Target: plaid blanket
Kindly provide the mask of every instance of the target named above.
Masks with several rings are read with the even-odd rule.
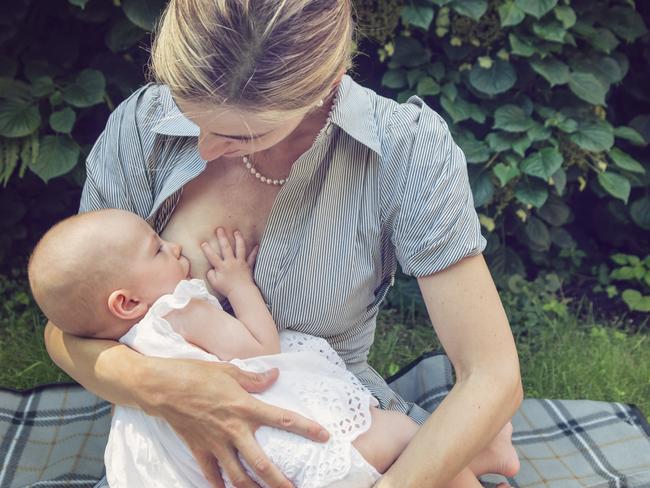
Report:
[[[548,400],[526,399],[513,420],[514,430],[513,440],[523,465],[518,475],[508,481],[515,487],[650,487],[650,427],[636,407],[626,404],[576,400]],[[74,384],[43,385],[27,391],[0,390],[0,488],[37,487],[83,487],[106,486],[103,476],[103,453],[110,424],[110,404]],[[389,379],[391,386],[404,397],[431,411],[440,403],[452,385],[451,367],[445,355],[430,354],[422,357]],[[483,480],[488,487],[498,481],[500,477],[487,477]]]

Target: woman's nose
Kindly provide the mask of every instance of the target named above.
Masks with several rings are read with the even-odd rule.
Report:
[[[199,137],[198,146],[199,154],[202,159],[206,161],[211,161],[216,159],[227,152],[229,152],[233,149],[231,140],[226,139],[213,135],[204,135],[202,132]]]

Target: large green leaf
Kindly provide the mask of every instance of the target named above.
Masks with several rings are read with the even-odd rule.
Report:
[[[633,8],[620,6],[609,9],[603,17],[603,20],[609,28],[622,38],[629,42],[632,42],[642,35],[647,32],[647,28],[641,16]]]
[[[533,245],[540,250],[546,251],[550,248],[551,242],[551,238],[547,226],[538,218],[532,215],[528,220],[525,226],[525,234]]]
[[[548,41],[561,43],[565,42],[566,30],[561,23],[555,20],[543,20],[545,21],[540,21],[533,24],[533,32],[539,37]]]
[[[511,49],[512,54],[524,57],[529,57],[533,55],[537,52],[534,46],[530,42],[521,39],[511,32],[508,37],[510,43]]]
[[[570,140],[583,149],[594,152],[607,151],[612,148],[614,141],[614,135],[612,126],[608,123],[604,121],[598,121],[585,124],[578,127],[578,130],[570,135]]]
[[[577,18],[574,10],[569,6],[557,6],[554,10],[554,14],[556,18],[560,21],[565,29],[569,29],[575,25]]]
[[[394,89],[399,89],[405,87],[407,84],[406,70],[402,69],[388,69],[384,74],[381,82],[383,86]]]
[[[647,144],[642,135],[637,131],[630,127],[622,126],[614,129],[614,133],[615,137],[619,138],[624,139],[636,145],[643,146],[647,145]]]
[[[547,141],[552,134],[552,131],[547,127],[539,123],[535,123],[532,128],[528,130],[527,135],[532,142]]]
[[[0,77],[0,99],[8,98],[9,99],[20,99],[28,101],[30,100],[32,96],[30,86],[21,81],[6,77]]]
[[[568,83],[570,74],[569,67],[564,63],[552,57],[548,57],[544,59],[537,59],[531,60],[530,64],[534,71],[535,71],[546,79],[550,83],[551,87]]]
[[[491,149],[496,152],[502,152],[512,150],[523,157],[523,156],[532,143],[527,134],[502,132],[494,132],[487,135],[486,139]]]
[[[621,200],[626,204],[629,197],[631,186],[629,180],[620,174],[609,172],[603,172],[598,174],[598,181],[603,188],[611,195]]]
[[[494,95],[502,93],[513,87],[517,79],[516,71],[510,63],[499,59],[492,63],[491,67],[487,69],[481,67],[477,62],[469,73],[469,80],[472,86],[482,93],[489,95]]]
[[[492,169],[493,172],[498,179],[502,187],[505,187],[507,183],[521,174],[521,173],[517,167],[513,165],[506,165],[502,163],[497,163]]]
[[[432,6],[428,5],[408,4],[402,8],[401,17],[406,23],[420,28],[424,30],[428,30],[434,17],[434,10]]]
[[[542,207],[548,198],[548,192],[547,185],[538,179],[523,178],[518,183],[515,189],[515,196],[518,201],[527,205],[531,205],[538,208]]]
[[[525,113],[523,109],[515,105],[508,104],[500,107],[496,110],[494,115],[495,121],[493,128],[500,129],[510,132],[524,132],[531,128],[534,124],[533,119]]]
[[[49,119],[50,127],[57,132],[68,134],[71,132],[75,122],[76,116],[75,112],[71,108],[67,107],[59,111],[54,112],[50,115]]]
[[[27,136],[37,130],[41,122],[40,113],[37,106],[28,101],[14,99],[0,100],[0,136],[14,138]]]
[[[134,24],[146,30],[151,31],[155,25],[166,3],[166,0],[122,0],[122,6],[126,17]]]
[[[602,52],[609,53],[615,49],[619,44],[619,40],[612,32],[612,31],[606,28],[596,28],[583,22],[578,22],[574,30],[581,37],[585,38],[593,47]]]
[[[491,272],[495,278],[504,279],[517,274],[524,275],[526,271],[525,267],[521,259],[517,253],[509,247],[501,245],[494,254],[489,256],[489,263]]]
[[[473,194],[474,206],[478,208],[490,203],[494,195],[494,186],[491,180],[489,172],[479,171],[478,172],[470,171],[469,174],[470,184]]]
[[[650,114],[644,114],[635,116],[629,123],[629,126],[638,132],[643,138],[646,143],[650,143]]]
[[[610,84],[618,83],[623,79],[624,75],[622,68],[614,58],[607,56],[591,56],[582,58],[575,58],[570,61],[572,69],[574,72],[589,73],[595,76],[603,85],[608,88]]]
[[[114,52],[120,52],[126,50],[135,45],[144,37],[145,31],[128,20],[126,19],[121,19],[111,26],[105,37],[105,41],[110,50]]]
[[[645,173],[645,168],[636,160],[628,154],[615,147],[614,147],[608,153],[615,165],[622,169],[632,172],[641,174]]]
[[[515,4],[522,10],[526,13],[539,19],[554,8],[557,3],[557,0],[515,0]]]
[[[488,4],[488,0],[455,0],[451,3],[451,7],[460,14],[471,18],[478,21],[487,10]]]
[[[34,164],[30,165],[30,169],[42,179],[46,183],[51,179],[60,176],[69,172],[77,163],[80,151],[79,146],[72,139],[67,136],[45,136],[41,142],[39,154]]]
[[[63,93],[63,99],[72,106],[81,108],[99,104],[103,99],[105,91],[105,80],[102,73],[93,69],[85,69],[78,74],[74,81],[64,88]]]
[[[489,147],[485,142],[477,140],[471,132],[469,132],[456,134],[454,139],[463,151],[466,157],[467,163],[481,163],[487,161],[491,154]]]
[[[608,90],[597,77],[590,73],[574,72],[570,74],[569,83],[569,87],[574,94],[583,100],[595,105],[606,105],[605,97]]]
[[[568,220],[571,214],[570,208],[562,201],[562,199],[554,195],[549,195],[549,198],[542,208],[537,210],[537,214],[543,219],[551,225],[556,226],[564,225]]]
[[[442,106],[449,115],[451,116],[454,123],[458,123],[468,119],[472,119],[479,123],[483,123],[485,120],[485,115],[479,106],[466,101],[458,96],[452,101],[445,95],[443,95],[440,100]]]
[[[54,92],[56,88],[54,82],[52,78],[48,76],[43,76],[36,79],[32,82],[31,90],[31,94],[36,98],[40,98],[48,96]]]
[[[427,96],[434,96],[439,94],[441,90],[440,86],[432,77],[425,76],[419,80],[417,86],[416,90],[418,95],[422,97]]]
[[[563,160],[562,154],[556,149],[551,147],[547,147],[525,159],[520,165],[520,168],[522,172],[546,181],[561,167]]]
[[[645,313],[650,312],[650,295],[646,296],[641,294],[638,290],[632,289],[627,289],[622,292],[621,297],[631,310]]]
[[[411,67],[415,67],[423,64],[429,62],[429,58],[422,44],[412,37],[398,36],[395,42],[395,50],[391,60],[392,62],[402,66]]]
[[[498,11],[500,18],[501,27],[504,27],[517,25],[523,21],[525,17],[525,12],[519,7],[515,4],[513,0],[508,0],[498,7]]]
[[[567,181],[567,177],[566,173],[563,168],[559,168],[552,176],[552,183],[555,187],[558,195],[562,195],[566,186]]]
[[[570,233],[563,228],[559,227],[552,227],[549,231],[553,244],[554,244],[561,248],[573,248],[577,245],[575,241],[572,237]]]
[[[645,196],[632,202],[630,206],[630,214],[633,221],[643,229],[650,230],[650,196]]]

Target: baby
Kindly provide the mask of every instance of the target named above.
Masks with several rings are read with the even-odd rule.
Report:
[[[263,371],[277,366],[281,376],[267,391],[253,395],[265,402],[297,412],[322,424],[331,435],[327,443],[316,443],[286,431],[264,426],[254,434],[262,449],[297,487],[370,487],[395,460],[418,430],[417,424],[401,413],[377,409],[377,401],[346,368],[342,360],[323,339],[292,331],[277,332],[276,325],[251,274],[258,248],[248,253],[241,233],[234,232],[234,250],[222,229],[217,230],[218,247],[204,243],[201,248],[212,267],[206,277],[213,289],[227,297],[237,318],[223,311],[202,280],[190,279],[190,262],[183,256],[179,245],[161,239],[144,220],[129,212],[111,209],[77,215],[55,225],[36,246],[29,263],[29,277],[33,295],[46,316],[67,333],[85,337],[119,340],[145,355],[231,362],[247,371]],[[209,487],[189,449],[165,421],[134,408],[116,406],[104,460],[110,487],[156,486]],[[490,472],[511,476],[517,468],[516,455],[510,443],[510,431],[507,425],[495,440],[496,450],[486,450],[449,485],[455,487],[481,487],[475,476]],[[245,466],[251,477],[264,486],[251,469]],[[232,485],[225,476],[226,486]]]

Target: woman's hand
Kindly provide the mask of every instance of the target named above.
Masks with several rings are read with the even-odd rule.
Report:
[[[143,389],[139,403],[146,413],[164,418],[187,444],[211,485],[220,488],[225,486],[219,471],[220,466],[237,488],[258,486],[246,473],[237,453],[269,487],[293,487],[276,466],[272,464],[255,439],[254,434],[257,428],[266,425],[292,432],[318,442],[325,442],[329,435],[320,425],[293,412],[266,404],[251,396],[248,392],[262,392],[274,383],[278,376],[278,371],[274,369],[264,373],[253,373],[245,372],[231,364],[190,360],[149,358],[150,381]]]

